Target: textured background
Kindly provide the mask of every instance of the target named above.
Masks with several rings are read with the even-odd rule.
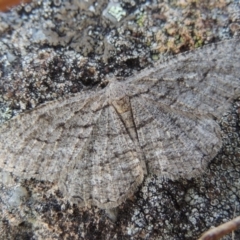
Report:
[[[222,40],[238,34],[240,17],[239,1],[150,1],[122,1],[120,8],[120,20],[112,19],[106,12],[108,1],[74,1],[69,2],[54,1],[34,1],[27,5],[23,5],[5,14],[0,14],[0,92],[1,122],[8,121],[12,116],[50,100],[86,89],[94,88],[104,83],[106,76],[111,74],[122,77],[129,76],[150,65],[156,60],[170,55],[199,47],[205,44]],[[211,227],[233,218],[239,214],[239,176],[240,172],[239,159],[240,146],[239,129],[239,110],[240,102],[236,100],[231,110],[221,119],[221,125],[225,135],[223,149],[212,162],[204,175],[195,179],[174,181],[159,179],[155,176],[149,176],[133,197],[120,206],[118,220],[115,224],[109,220],[104,211],[94,207],[81,209],[76,206],[71,206],[52,183],[32,180],[26,181],[2,171],[0,205],[1,211],[0,239],[40,239],[44,238],[55,239],[195,239],[204,231]],[[236,240],[240,236],[235,233]]]

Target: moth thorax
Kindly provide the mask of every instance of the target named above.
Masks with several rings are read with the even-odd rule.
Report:
[[[124,97],[127,95],[127,91],[126,86],[125,84],[116,80],[111,80],[113,81],[110,81],[108,86],[107,87],[107,94],[110,101],[123,98]]]
[[[118,113],[120,114],[130,111],[131,109],[130,101],[128,96],[125,96],[119,99],[112,100],[111,104],[112,104]]]

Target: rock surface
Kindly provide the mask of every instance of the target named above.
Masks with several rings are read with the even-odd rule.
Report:
[[[238,34],[240,14],[238,3],[223,1],[180,1],[164,2],[124,1],[112,8],[107,1],[76,1],[68,2],[54,1],[34,1],[27,5],[22,5],[6,13],[0,14],[0,73],[1,81],[0,90],[1,122],[6,121],[12,116],[43,103],[70,93],[78,92],[84,89],[94,89],[98,85],[103,86],[107,75],[126,77],[152,64],[156,59],[194,48]],[[239,176],[240,172],[239,159],[240,140],[239,133],[239,112],[240,102],[236,101],[229,112],[224,115],[220,122],[224,135],[222,150],[210,164],[206,172],[196,179],[174,181],[161,179],[153,175],[148,177],[135,195],[120,206],[117,220],[114,224],[101,209],[95,207],[87,208],[80,208],[76,205],[70,205],[55,184],[46,181],[24,180],[5,172],[1,171],[1,220],[0,233],[1,239],[195,239],[212,226],[218,225],[239,215],[239,199],[240,193]],[[240,236],[236,231],[235,238]],[[224,239],[231,239],[230,235]],[[112,16],[108,17],[110,11]]]

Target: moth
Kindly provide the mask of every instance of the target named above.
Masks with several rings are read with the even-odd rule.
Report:
[[[187,53],[178,55],[164,62],[157,62],[154,67],[143,70],[132,76],[123,80],[111,79],[105,89],[90,91],[84,91],[72,96],[68,96],[42,105],[15,117],[2,125],[0,129],[0,168],[10,172],[25,179],[35,178],[35,179],[54,182],[69,200],[82,206],[93,205],[103,209],[110,209],[116,207],[133,194],[143,181],[145,176],[149,174],[155,174],[160,177],[175,179],[180,177],[187,178],[195,177],[203,172],[211,160],[217,155],[222,145],[222,135],[220,127],[217,122],[229,108],[234,99],[240,96],[240,42],[237,38],[216,44],[209,45]]]

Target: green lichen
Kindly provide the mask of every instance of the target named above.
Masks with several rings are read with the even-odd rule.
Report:
[[[202,39],[198,39],[198,41],[197,39],[194,46],[195,48],[202,47],[204,43]]]
[[[4,107],[0,108],[0,123],[4,122],[8,120],[12,117],[12,110],[8,107]]]
[[[152,56],[152,60],[155,61],[159,60],[159,55],[157,54],[153,54]]]
[[[140,14],[137,18],[137,23],[139,27],[143,27],[144,25],[144,23],[146,19],[146,15],[147,14],[144,13]]]
[[[124,11],[122,7],[119,5],[114,5],[112,6],[108,9],[108,13],[112,15],[118,22],[124,17],[126,16],[126,11]]]

